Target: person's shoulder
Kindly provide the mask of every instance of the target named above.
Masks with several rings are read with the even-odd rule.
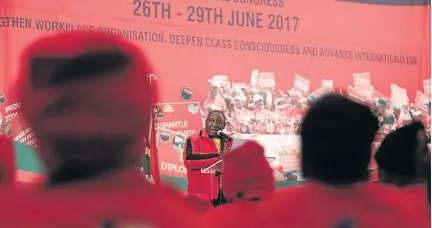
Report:
[[[302,197],[306,192],[310,190],[310,186],[306,184],[305,185],[301,185],[290,187],[279,189],[276,192],[273,198],[275,202],[276,201],[283,201],[290,200],[290,202],[292,198],[296,198],[297,199]]]
[[[257,210],[260,215],[264,215],[264,217],[268,217],[274,219],[285,219],[288,214],[291,214],[291,210],[301,210],[305,205],[307,197],[308,186],[304,186],[300,185],[302,186],[289,187],[277,190],[272,198],[261,202],[260,205],[259,210]]]
[[[188,136],[187,139],[189,139],[193,140],[198,139],[201,135],[202,130],[201,130],[197,132]]]
[[[393,202],[393,198],[394,199],[403,195],[403,192],[398,188],[394,186],[386,184],[365,184],[365,192],[372,197],[376,199],[379,199],[390,202]]]
[[[400,223],[411,224],[413,225],[410,227],[424,227],[424,223],[429,225],[426,227],[430,227],[430,221],[427,214],[426,199],[424,199],[425,207],[419,207],[418,201],[414,200],[413,198],[409,197],[409,193],[404,190],[392,185],[382,184],[369,184],[367,193],[375,205],[370,209],[376,209],[380,212],[384,213],[393,218]]]

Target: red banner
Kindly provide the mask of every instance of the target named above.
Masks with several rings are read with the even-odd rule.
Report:
[[[155,127],[160,128],[168,129],[173,131],[187,136],[195,133],[203,128],[202,116],[199,102],[177,102],[173,103],[159,103],[155,105],[153,111],[154,117]]]
[[[184,166],[183,159],[183,147],[185,143],[187,136],[181,134],[170,130],[161,128],[157,128],[156,134],[157,136],[157,141],[158,161],[160,173],[161,175],[165,175],[177,177],[181,177],[185,178],[187,171]]]

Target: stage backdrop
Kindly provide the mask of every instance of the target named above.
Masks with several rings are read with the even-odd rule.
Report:
[[[254,137],[268,140],[274,134],[273,142],[289,142],[275,145],[266,152],[277,158],[273,165],[276,177],[282,182],[298,181],[301,177],[298,167],[298,139],[295,143],[299,123],[310,102],[331,91],[340,91],[374,108],[382,124],[377,141],[391,131],[415,117],[426,122],[430,115],[430,80],[424,80],[430,78],[430,3],[415,5],[409,0],[386,1],[382,0],[367,1],[305,0],[184,0],[178,1],[106,0],[1,0],[0,5],[0,100],[2,107],[1,131],[22,143],[36,146],[31,130],[16,120],[19,102],[9,95],[17,72],[19,54],[30,41],[50,33],[77,30],[98,30],[124,37],[140,46],[152,59],[160,87],[160,102],[173,107],[176,114],[158,125],[159,133],[168,135],[174,147],[159,144],[159,163],[163,177],[185,184],[181,158],[176,159],[181,139],[199,129],[202,124],[186,107],[190,104],[197,104],[200,109],[193,111],[204,116],[211,110],[218,109],[225,111],[229,119],[227,130],[239,137]],[[166,156],[162,153],[174,153]]]

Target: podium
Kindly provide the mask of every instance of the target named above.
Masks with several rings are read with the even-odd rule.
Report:
[[[213,174],[217,177],[218,183],[218,196],[217,198],[212,200],[213,205],[216,207],[227,203],[227,201],[224,196],[223,194],[221,182],[222,173],[223,165],[223,159],[222,159],[205,168],[202,168],[201,171],[202,173]],[[275,157],[265,157],[269,163],[270,163],[276,159]],[[231,152],[226,152],[229,153]]]

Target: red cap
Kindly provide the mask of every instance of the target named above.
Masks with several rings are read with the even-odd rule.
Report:
[[[264,149],[261,145],[254,141],[249,141],[228,153],[224,157],[224,163],[222,175],[222,186],[225,197],[230,200],[242,199],[261,198],[266,197],[273,194],[275,190],[275,180],[273,175],[273,171],[264,155]]]

